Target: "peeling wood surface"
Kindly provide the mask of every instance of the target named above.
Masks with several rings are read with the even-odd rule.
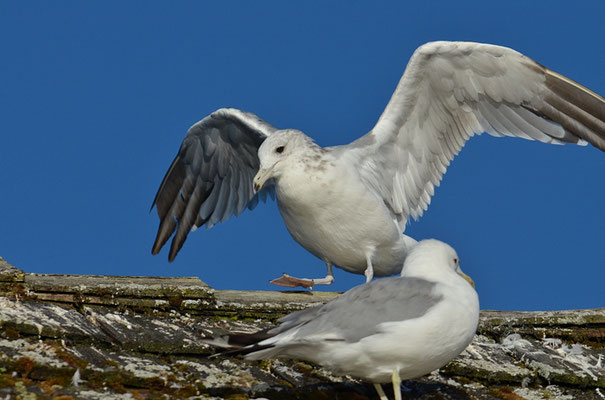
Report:
[[[21,271],[8,263],[0,256],[0,282],[23,282],[25,274]]]
[[[215,291],[196,278],[153,278],[25,274],[0,259],[0,398],[43,399],[138,399],[142,398],[241,399],[373,399],[377,397],[371,385],[349,377],[340,377],[314,365],[296,360],[277,360],[252,362],[226,357],[209,358],[213,349],[199,342],[199,338],[231,331],[250,332],[272,326],[275,320],[289,312],[325,302],[339,293],[307,292]],[[404,382],[406,399],[605,399],[605,309],[547,312],[515,312],[483,311],[477,335],[471,345],[456,359],[438,371],[422,378]]]

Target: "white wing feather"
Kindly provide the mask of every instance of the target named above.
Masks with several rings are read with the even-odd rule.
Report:
[[[544,67],[527,57],[511,49],[494,45],[460,42],[434,42],[423,45],[415,51],[389,103],[372,131],[346,147],[345,157],[353,158],[353,164],[358,166],[361,179],[381,196],[403,230],[408,217],[418,218],[426,210],[434,191],[450,162],[471,136],[485,132],[494,136],[514,136],[550,143],[568,142],[582,144],[588,142],[605,151],[605,99],[576,83]]]

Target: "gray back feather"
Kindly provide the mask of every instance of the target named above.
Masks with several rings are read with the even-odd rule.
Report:
[[[434,293],[435,283],[418,278],[408,278],[397,277],[377,280],[361,285],[350,290],[341,296],[323,305],[292,313],[281,319],[279,326],[268,332],[272,334],[278,334],[296,328],[295,338],[303,339],[310,336],[321,335],[326,335],[332,340],[343,340],[349,342],[356,342],[363,338],[378,332],[378,325],[385,322],[396,321],[402,321],[423,316],[443,298],[440,294]]]

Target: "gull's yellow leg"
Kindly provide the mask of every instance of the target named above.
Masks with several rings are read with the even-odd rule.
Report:
[[[399,374],[398,368],[393,369],[392,380],[393,389],[395,400],[402,400],[401,389],[401,380]]]
[[[382,388],[381,384],[377,383],[375,383],[373,384],[380,398],[380,400],[388,400],[388,399],[383,389]]]

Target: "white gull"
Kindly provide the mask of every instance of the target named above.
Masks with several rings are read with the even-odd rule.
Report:
[[[246,354],[246,359],[292,358],[308,360],[333,370],[337,373],[357,377],[372,382],[382,399],[387,399],[380,384],[392,381],[396,400],[400,398],[400,380],[416,378],[441,367],[461,353],[471,341],[477,328],[479,316],[479,301],[470,279],[460,269],[458,255],[448,244],[435,240],[423,240],[411,249],[402,269],[401,276],[376,280],[353,288],[328,303],[292,313],[280,319],[278,327],[251,334],[234,334],[203,340],[207,343],[232,350],[227,353]]]
[[[332,265],[354,273],[365,274],[367,282],[373,277],[397,274],[415,240],[403,234],[407,220],[421,216],[452,159],[471,136],[485,132],[494,136],[513,136],[550,143],[591,144],[605,151],[605,98],[511,49],[493,45],[462,42],[432,42],[419,47],[412,57],[389,103],[372,131],[347,145],[322,148],[302,132],[294,130],[279,130],[250,113],[234,109],[221,109],[191,126],[154,199],[161,222],[151,253],[156,254],[174,233],[168,259],[173,260],[191,231],[204,225],[208,228],[257,205],[258,199],[275,190],[279,210],[290,233],[297,242],[327,264],[327,275],[320,279],[301,279],[285,276],[272,282],[288,286],[308,286],[333,283]]]

